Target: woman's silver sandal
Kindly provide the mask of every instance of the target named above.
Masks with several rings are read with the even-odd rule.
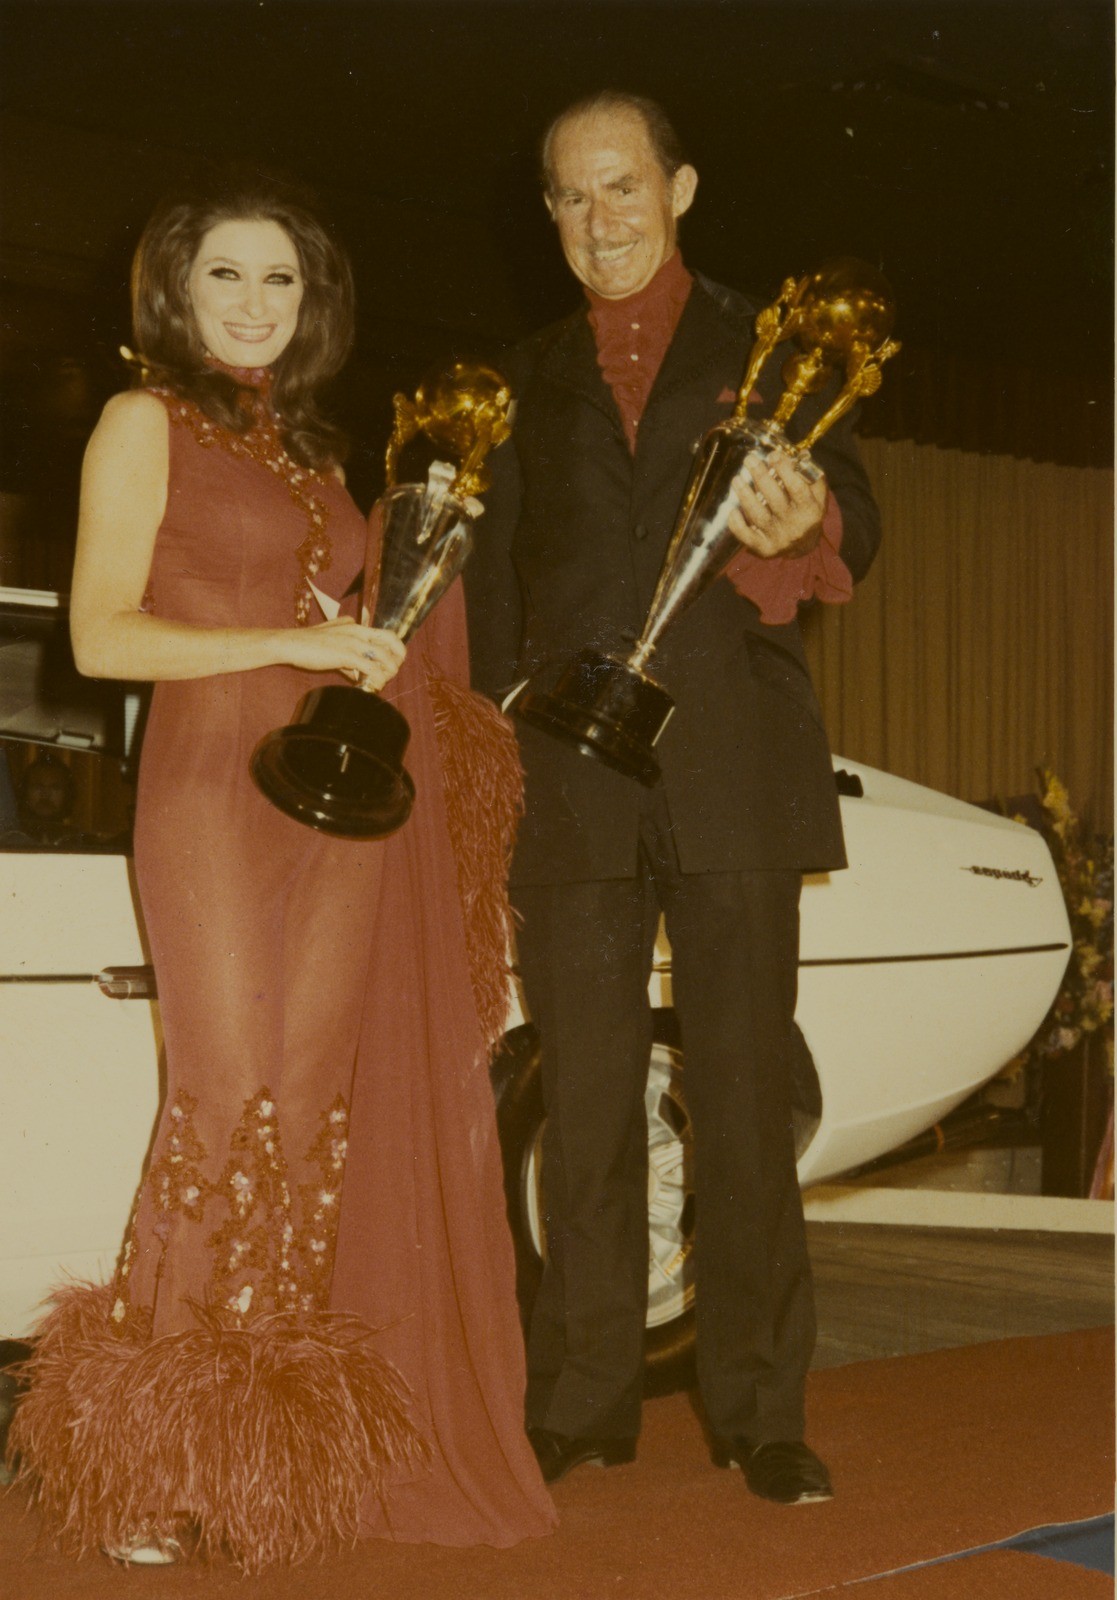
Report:
[[[103,1547],[104,1554],[111,1560],[123,1565],[168,1565],[182,1560],[185,1552],[176,1537],[149,1528],[136,1533],[119,1545]]]

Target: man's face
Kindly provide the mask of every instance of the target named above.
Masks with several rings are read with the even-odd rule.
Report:
[[[38,820],[59,821],[66,816],[70,808],[70,795],[65,775],[48,767],[32,766],[25,780],[24,793],[24,804],[28,813]]]
[[[551,154],[552,189],[546,202],[558,229],[566,261],[578,280],[606,299],[622,299],[641,290],[676,249],[676,221],[690,206],[698,180],[694,168],[684,165],[669,179],[655,157],[643,120],[637,112],[620,110],[582,114],[561,125],[552,139]]]

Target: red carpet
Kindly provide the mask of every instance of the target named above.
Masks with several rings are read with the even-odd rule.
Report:
[[[895,1569],[1007,1538],[1029,1527],[1102,1515],[1113,1508],[1112,1330],[1101,1330],[995,1343],[822,1371],[812,1376],[809,1395],[810,1437],[833,1469],[837,1498],[824,1506],[774,1507],[748,1496],[738,1474],[713,1470],[688,1400],[678,1395],[649,1404],[637,1463],[627,1468],[579,1470],[555,1492],[563,1525],[555,1536],[506,1552],[367,1544],[311,1567],[246,1581],[227,1567],[118,1571],[95,1559],[76,1565],[34,1545],[37,1524],[13,1495],[0,1502],[0,1593],[4,1600],[97,1599],[127,1593],[130,1599],[237,1596],[244,1600],[610,1600],[783,1600],[828,1595],[843,1585],[888,1573],[856,1590],[857,1600],[1033,1600],[1113,1593],[1111,1579],[1034,1556],[1000,1550],[911,1574]]]

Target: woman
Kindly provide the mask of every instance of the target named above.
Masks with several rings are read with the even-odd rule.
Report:
[[[365,557],[366,525],[342,486],[340,436],[317,409],[317,391],[341,366],[353,337],[349,265],[310,210],[281,187],[253,179],[163,204],[146,229],[133,266],[133,316],[145,385],[108,403],[86,455],[70,616],[76,662],[87,675],[155,680],[138,785],[135,862],[166,1040],[167,1094],[114,1282],[63,1288],[41,1328],[11,1443],[50,1520],[70,1546],[152,1563],[181,1555],[186,1531],[206,1551],[224,1550],[247,1571],[300,1558],[356,1533],[502,1544],[549,1529],[553,1515],[521,1431],[522,1363],[484,1059],[495,1032],[506,920],[500,878],[517,777],[501,721],[463,687],[461,595],[451,595],[411,647],[343,615],[323,622],[318,594],[342,595]],[[342,673],[405,700],[419,804],[397,840],[363,844],[317,834],[273,809],[251,783],[248,760],[262,734],[288,721],[301,693]],[[465,827],[452,798],[458,783],[488,785],[493,801]]]

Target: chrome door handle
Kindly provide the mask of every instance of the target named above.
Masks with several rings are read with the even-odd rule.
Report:
[[[153,1000],[157,998],[154,970],[150,965],[135,966],[107,967],[96,974],[95,979],[102,993],[111,999],[126,1000],[136,999]]]

